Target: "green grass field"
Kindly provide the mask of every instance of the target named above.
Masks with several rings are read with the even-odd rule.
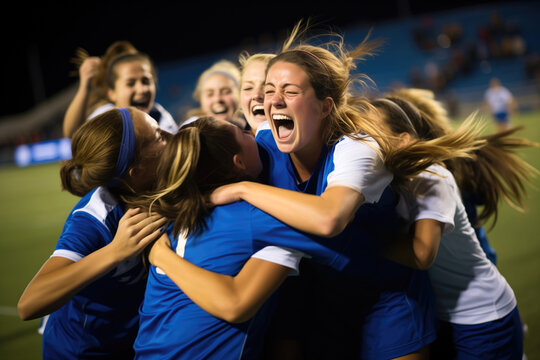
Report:
[[[66,192],[61,191],[57,163],[24,168],[8,167],[0,168],[0,359],[10,360],[41,359],[41,337],[37,332],[39,320],[24,322],[19,319],[15,309],[19,297],[27,284],[53,250],[67,215],[78,199]],[[529,332],[525,339],[525,351],[529,360],[540,360],[540,295],[540,178],[534,180],[535,190],[530,186],[526,202],[527,208],[526,213],[520,213],[504,204],[501,205],[499,220],[494,229],[488,234],[491,243],[498,253],[499,262],[498,267],[515,291],[523,320],[528,326]],[[519,115],[514,121],[514,125],[525,125],[525,131],[517,134],[534,141],[540,141],[540,112]],[[523,155],[535,168],[540,169],[540,148],[524,150]]]

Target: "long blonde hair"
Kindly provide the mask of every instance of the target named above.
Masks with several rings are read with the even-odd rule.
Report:
[[[514,127],[502,132],[487,135],[483,135],[485,124],[476,112],[470,115],[467,120],[454,130],[443,104],[436,99],[434,94],[431,90],[402,88],[394,90],[385,96],[389,99],[405,102],[414,105],[423,122],[414,123],[416,137],[424,142],[431,143],[446,139],[460,139],[464,136],[474,136],[474,140],[478,145],[469,152],[470,156],[452,156],[444,160],[445,166],[452,172],[461,191],[466,196],[472,195],[483,208],[478,215],[478,224],[472,224],[478,226],[483,225],[488,219],[492,219],[492,228],[495,224],[498,216],[498,206],[501,198],[514,208],[520,211],[524,209],[524,199],[526,192],[525,184],[531,184],[530,179],[536,177],[540,172],[520,157],[517,151],[527,147],[538,147],[540,144],[513,135],[524,127]],[[459,144],[448,144],[449,149],[462,150]],[[467,130],[474,127],[475,131]]]
[[[275,54],[267,53],[256,53],[251,55],[246,51],[244,51],[239,54],[240,73],[239,83],[242,84],[243,70],[253,62],[261,62],[267,64],[271,61],[270,60],[276,56]]]

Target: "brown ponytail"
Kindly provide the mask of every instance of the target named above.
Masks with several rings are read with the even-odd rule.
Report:
[[[122,116],[117,110],[110,110],[84,123],[74,134],[71,141],[72,158],[64,162],[60,170],[60,176],[62,184],[62,188],[77,196],[83,196],[94,188],[107,185],[112,179],[120,148],[122,137]],[[122,183],[115,191],[118,195],[129,194],[133,192],[126,183]],[[134,164],[139,160],[141,145],[137,139],[134,157]]]

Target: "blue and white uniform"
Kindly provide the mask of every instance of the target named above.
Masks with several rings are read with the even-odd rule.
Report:
[[[197,305],[167,276],[158,268],[151,266],[144,301],[140,311],[140,329],[135,343],[136,359],[185,359],[189,360],[204,359],[256,359],[261,349],[264,335],[273,305],[273,297],[248,321],[237,324],[232,324],[212,316]],[[206,220],[206,228],[198,234],[192,234],[187,238],[183,236],[173,237],[170,227],[168,231],[172,249],[181,256],[192,263],[210,271],[233,276],[239,273],[246,261],[252,256],[288,267],[296,271],[301,257],[308,256],[333,268],[342,269],[349,259],[319,243],[317,237],[300,233],[246,202],[241,201],[226,205],[216,207]],[[290,251],[287,246],[296,249]]]
[[[163,106],[156,102],[155,101],[149,115],[158,122],[158,126],[162,129],[172,134],[174,134],[179,130],[179,126],[172,116]],[[114,104],[108,103],[97,107],[87,118],[87,120],[90,119],[107,111],[115,108]]]
[[[436,259],[428,271],[436,296],[438,317],[441,322],[441,331],[434,349],[444,354],[457,353],[457,358],[521,359],[523,348],[522,327],[513,290],[484,252],[468,219],[459,189],[452,174],[441,165],[432,165],[414,181],[413,187],[421,190],[421,197],[410,193],[403,194],[397,207],[399,213],[412,223],[421,219],[433,219],[445,224]]]
[[[496,122],[501,124],[505,124],[509,122],[509,115],[511,103],[513,102],[513,97],[510,91],[505,87],[501,85],[496,87],[491,87],[487,89],[484,95],[484,99],[489,106],[493,116]]]
[[[62,307],[50,315],[43,334],[43,359],[49,359],[100,358],[128,359],[133,357],[133,344],[138,328],[138,309],[143,298],[146,281],[146,273],[139,256],[125,261],[111,271],[87,286],[74,296]],[[105,187],[98,187],[83,197],[69,214],[52,256],[58,256],[77,261],[110,243],[113,239],[124,210],[122,205]]]
[[[351,224],[338,236],[328,240],[328,247],[334,247],[352,259],[342,272],[312,263],[306,265],[297,288],[303,291],[287,297],[286,302],[290,302],[293,297],[305,297],[307,301],[291,312],[307,312],[309,321],[305,327],[296,331],[297,335],[311,333],[308,339],[303,339],[316,358],[343,358],[386,359],[404,355],[424,347],[436,338],[436,320],[433,295],[426,272],[412,269],[387,260],[380,256],[381,237],[385,231],[392,231],[396,226],[397,218],[393,194],[388,187],[393,176],[386,170],[377,151],[378,144],[367,135],[362,141],[344,137],[334,145],[323,148],[318,164],[308,181],[298,184],[289,155],[278,150],[268,123],[264,123],[259,127],[256,138],[265,163],[263,167],[268,184],[282,188],[317,195],[322,194],[326,188],[334,186],[345,186],[362,193],[367,201],[360,208]]]

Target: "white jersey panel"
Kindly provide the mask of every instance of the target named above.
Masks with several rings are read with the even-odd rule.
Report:
[[[391,173],[385,169],[383,162],[376,149],[378,145],[372,138],[366,137],[362,140],[354,140],[348,137],[344,137],[336,144],[333,158],[334,166],[334,170],[327,176],[328,188],[335,186],[342,186],[350,188],[363,194],[366,202],[371,203],[377,202],[385,189],[390,183],[393,177]]]
[[[446,169],[435,164],[427,169],[442,176],[426,173],[422,173],[417,181],[422,182],[422,188],[428,196],[424,197],[416,197],[416,203],[410,201],[411,197],[405,194],[411,222],[424,218],[431,218],[445,223],[445,232],[442,237],[438,253],[434,263],[428,271],[436,296],[439,319],[458,324],[477,324],[499,319],[512,311],[517,304],[513,291],[505,279],[485,254],[468,219],[465,209],[462,203],[459,190],[451,173]],[[404,209],[403,202],[398,207],[401,213]],[[436,198],[437,194],[441,195],[441,199]],[[453,213],[453,220],[449,217]]]

